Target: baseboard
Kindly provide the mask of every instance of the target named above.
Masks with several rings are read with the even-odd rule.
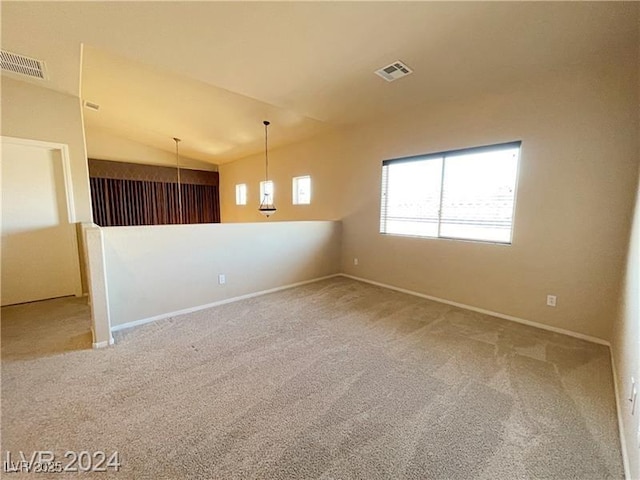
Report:
[[[106,347],[114,344],[114,338],[112,337],[109,339],[111,340],[94,343],[92,345],[93,349],[97,349]]]
[[[613,352],[613,349],[610,349],[612,370],[613,375],[614,391],[617,415],[618,425],[621,447],[625,477],[625,479],[631,479],[630,469],[627,446],[624,428],[624,422],[622,416],[622,407],[620,404],[620,389],[618,383],[618,379]]]
[[[394,286],[347,274],[342,273],[338,275],[344,277],[385,288],[411,295],[446,304],[473,311],[507,320],[561,334],[598,344],[604,345],[610,347],[610,342],[603,339],[556,327],[551,326],[537,322],[480,308],[465,304],[433,296]]]
[[[329,275],[243,295],[201,305],[187,308],[129,322],[111,327],[112,332],[134,327],[175,316],[186,314],[263,295],[280,291],[340,276],[419,297],[507,320],[580,339],[610,347],[610,342],[599,338],[521,318],[441,298],[425,294],[383,283],[343,273],[338,273]]]
[[[342,274],[333,274],[321,277],[260,291],[230,298],[206,304],[179,310],[133,321],[111,327],[111,332],[113,332],[138,326],[175,316],[182,315],[222,305],[256,297],[316,282],[336,277]]]

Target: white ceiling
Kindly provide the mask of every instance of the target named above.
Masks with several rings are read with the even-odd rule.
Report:
[[[469,2],[53,2],[6,2],[2,2],[2,48],[46,60],[50,78],[43,86],[76,95],[80,90],[80,44],[86,44],[82,97],[101,104],[100,114],[87,113],[87,123],[168,151],[173,148],[172,136],[184,138],[180,148],[189,156],[219,164],[262,150],[262,120],[268,117],[272,122],[273,147],[303,139],[329,128],[383,117],[409,107],[501,89],[512,83],[569,65],[622,61],[637,51],[640,5],[634,2],[543,2],[537,3]],[[373,74],[373,70],[400,59],[416,71],[412,75],[389,84]]]

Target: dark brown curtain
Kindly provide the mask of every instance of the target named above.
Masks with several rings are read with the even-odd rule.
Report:
[[[180,218],[178,205],[177,176],[176,169],[89,159],[89,167],[92,202],[95,223],[101,226],[149,225],[188,223],[220,223],[218,181],[218,172],[181,170],[181,186],[182,218]]]

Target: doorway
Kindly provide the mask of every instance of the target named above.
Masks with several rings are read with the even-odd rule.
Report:
[[[1,193],[1,306],[10,305],[73,295],[80,296],[82,292],[73,200],[71,186],[68,151],[66,145],[6,137],[2,137],[2,154],[0,162]]]

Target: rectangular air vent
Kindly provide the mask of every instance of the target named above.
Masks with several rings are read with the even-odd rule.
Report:
[[[96,111],[98,111],[100,107],[100,105],[92,102],[86,101],[84,101],[84,106],[89,109]]]
[[[413,71],[405,64],[400,61],[397,61],[380,69],[374,72],[379,76],[389,82],[393,81],[413,73]]]
[[[0,57],[0,65],[2,70],[39,79],[47,79],[45,64],[43,61],[31,58],[3,50],[1,50]]]

